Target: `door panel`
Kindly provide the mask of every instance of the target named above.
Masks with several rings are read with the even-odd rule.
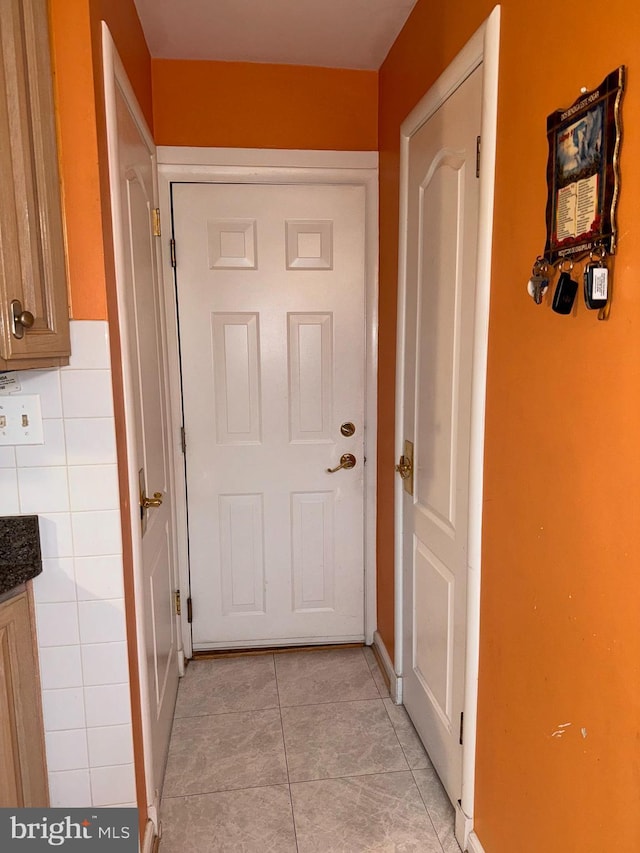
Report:
[[[356,186],[173,184],[173,198],[185,422],[194,648],[364,639],[363,497],[364,399],[364,187]],[[328,474],[346,452],[356,455],[357,467]],[[339,426],[347,420],[356,424],[356,434],[343,437]]]
[[[461,714],[464,702],[470,420],[479,182],[476,176],[476,141],[481,120],[482,70],[478,68],[410,139],[408,177],[406,350],[405,355],[405,437],[414,442],[414,495],[403,498],[404,630],[403,701],[453,802],[460,798],[462,781]]]
[[[129,357],[129,372],[125,379],[132,410],[127,412],[129,435],[134,446],[130,469],[140,473],[140,484],[149,496],[160,493],[161,505],[136,512],[134,536],[139,564],[136,569],[138,624],[142,631],[145,659],[141,671],[148,703],[146,756],[152,760],[146,770],[154,777],[147,780],[147,788],[157,796],[162,786],[178,683],[178,650],[174,600],[176,560],[175,556],[171,451],[168,436],[167,386],[165,325],[150,215],[154,206],[154,159],[120,89],[116,85],[117,151],[110,151],[110,167],[117,175],[118,191],[113,204],[119,204],[119,230],[114,237],[121,251],[118,302],[121,330]]]

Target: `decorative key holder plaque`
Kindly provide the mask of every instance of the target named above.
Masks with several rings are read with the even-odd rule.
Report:
[[[625,66],[620,66],[603,80],[599,87],[591,91],[583,89],[579,98],[569,108],[557,110],[547,118],[547,133],[549,148],[547,171],[546,243],[544,255],[537,259],[529,289],[536,303],[540,304],[537,287],[531,287],[542,263],[548,265],[544,273],[545,280],[551,278],[554,266],[564,268],[565,261],[573,263],[587,256],[591,259],[589,287],[596,281],[599,287],[604,274],[593,268],[606,269],[606,258],[615,253],[617,240],[616,213],[620,182],[619,163],[621,140],[621,104],[625,81]],[[604,298],[587,300],[587,308],[599,307],[599,319],[606,319],[609,309],[608,296]]]

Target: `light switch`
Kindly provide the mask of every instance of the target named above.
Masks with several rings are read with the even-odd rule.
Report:
[[[0,445],[31,445],[44,444],[43,427],[40,400],[40,395],[0,395]]]

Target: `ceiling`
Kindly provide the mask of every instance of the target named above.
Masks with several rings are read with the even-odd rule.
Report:
[[[260,62],[378,70],[417,0],[134,0],[151,54],[155,58]]]

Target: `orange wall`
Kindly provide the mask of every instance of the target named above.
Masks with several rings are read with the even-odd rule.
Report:
[[[94,89],[94,68],[100,72],[100,19],[107,21],[134,89],[148,120],[152,120],[150,58],[132,0],[49,0],[53,68],[57,115],[59,151],[71,310],[73,319],[103,319],[107,317],[104,245],[102,241],[104,212],[102,208],[99,164],[104,152],[99,152],[96,91],[100,102],[101,71]]]
[[[377,150],[377,72],[252,63],[169,60],[153,59],[152,63],[155,140],[161,145],[347,150]]]
[[[640,194],[640,92],[635,85],[640,9],[634,0],[613,0],[606,6],[587,0],[578,8],[567,0],[540,0],[535,6],[516,0],[502,0],[497,177],[489,348],[483,536],[480,685],[475,829],[487,853],[600,853],[615,849],[625,853],[640,851],[640,763],[637,756],[640,737],[640,537],[637,530],[640,501],[640,288]],[[620,63],[630,65],[630,81],[623,106],[622,189],[619,210],[620,244],[616,264],[611,318],[601,324],[580,300],[574,316],[562,317],[534,304],[524,291],[534,257],[543,249],[545,237],[546,115],[575,101],[581,86],[593,88]],[[392,643],[392,603],[393,375],[397,254],[398,124],[492,9],[490,0],[461,0],[446,5],[420,1],[380,72],[381,227],[380,365],[380,398],[379,503],[380,628],[389,647]],[[561,723],[571,723],[562,739],[551,735]],[[585,29],[597,19],[597,34],[591,42]]]

